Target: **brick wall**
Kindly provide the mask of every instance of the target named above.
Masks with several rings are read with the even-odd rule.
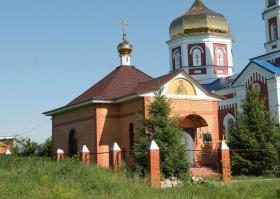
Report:
[[[77,146],[79,150],[84,144],[88,146],[90,152],[94,152],[96,147],[95,144],[95,106],[88,106],[77,110],[68,112],[53,116],[52,120],[53,124],[53,130],[52,134],[53,138],[53,153],[59,145],[62,147],[66,155],[70,154],[69,153],[69,135],[71,130],[75,130],[77,137]]]
[[[217,150],[219,143],[219,138],[218,115],[218,101],[200,100],[178,99],[169,99],[171,104],[171,115],[178,118],[179,120],[193,114],[197,115],[203,118],[207,123],[209,127],[197,128],[196,134],[195,147],[195,151],[195,158],[196,166],[210,166],[214,168],[218,168],[218,160],[217,153],[213,153],[212,154],[213,150]],[[204,142],[202,134],[209,132],[212,136],[212,142]],[[178,123],[181,128],[194,127],[189,123]],[[145,103],[146,109],[151,102],[152,102],[153,98],[146,98]]]
[[[61,146],[64,150],[66,155],[68,155],[68,141],[70,131],[74,129],[76,131],[78,139],[78,150],[84,145],[87,145],[91,153],[97,153],[94,159],[99,166],[105,167],[109,167],[109,148],[112,143],[117,142],[121,149],[130,149],[129,136],[129,124],[133,122],[135,131],[135,140],[138,140],[140,125],[138,118],[139,114],[146,116],[148,115],[148,107],[153,99],[149,97],[139,98],[119,104],[98,104],[94,106],[89,106],[73,111],[68,112],[53,116],[53,147]],[[206,147],[216,149],[219,141],[218,126],[218,106],[217,101],[201,100],[175,99],[171,99],[172,115],[179,118],[185,118],[190,115],[195,114],[203,118],[207,123],[209,127],[198,128],[196,133],[195,148],[197,150],[202,150]],[[213,160],[206,158],[199,153],[195,153],[195,159],[198,164],[211,164]],[[205,143],[202,138],[202,134],[206,132],[210,132],[212,136],[212,142]],[[126,159],[130,165],[134,159],[128,155]],[[182,123],[178,123],[180,127],[184,127]]]

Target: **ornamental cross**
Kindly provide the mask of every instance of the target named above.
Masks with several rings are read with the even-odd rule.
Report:
[[[123,19],[122,21],[121,19],[121,22],[123,34],[124,38],[127,34],[127,28],[128,24],[127,20]]]
[[[196,65],[198,66],[199,64],[199,57],[197,53],[195,56]]]

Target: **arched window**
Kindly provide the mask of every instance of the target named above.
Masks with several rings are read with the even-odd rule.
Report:
[[[175,70],[182,68],[181,67],[181,54],[179,50],[175,50],[173,53],[173,57]]]
[[[201,63],[202,53],[200,49],[199,48],[195,48],[192,52],[193,66],[199,66],[203,65]]]
[[[77,147],[77,136],[75,130],[71,130],[69,134],[69,140],[68,138],[69,144],[69,156],[72,157],[73,155],[77,155],[78,150]]]
[[[218,48],[216,49],[216,53],[217,65],[220,66],[224,66],[224,50],[222,48]]]
[[[258,93],[260,93],[261,89],[260,84],[258,83],[254,83],[252,86],[253,90],[257,92]]]
[[[231,113],[229,113],[224,117],[223,124],[225,131],[224,130],[226,140],[229,141],[229,128],[234,124],[235,118]]]
[[[135,137],[134,132],[134,125],[135,124],[131,123],[129,125],[129,142],[130,150],[133,150],[134,148],[134,146],[135,142],[134,144],[135,140],[134,142]]]
[[[276,23],[272,23],[270,27],[271,31],[271,38],[272,42],[273,40],[277,40],[278,39],[278,35],[277,24]]]

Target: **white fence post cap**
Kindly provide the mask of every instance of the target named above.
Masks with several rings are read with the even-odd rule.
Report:
[[[58,148],[56,152],[58,154],[64,154],[64,151],[60,148]]]
[[[11,155],[12,154],[10,150],[11,149],[7,149],[5,153],[7,155]]]
[[[225,141],[223,140],[220,145],[220,149],[223,150],[229,150],[229,148]]]
[[[111,151],[120,151],[121,150],[118,144],[116,142],[112,144],[110,148]]]
[[[148,147],[149,150],[159,150],[159,148],[155,141],[153,140]]]
[[[85,153],[89,153],[89,150],[87,146],[85,145],[83,145],[80,151],[80,152]]]

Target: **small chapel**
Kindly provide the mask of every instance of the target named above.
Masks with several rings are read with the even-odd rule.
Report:
[[[86,145],[91,153],[96,164],[102,167],[109,167],[109,147],[116,142],[123,151],[133,150],[134,146],[137,141],[141,127],[138,116],[148,117],[148,105],[153,101],[153,93],[156,86],[163,87],[163,94],[169,101],[171,105],[171,115],[177,118],[178,127],[182,129],[183,138],[182,142],[188,152],[188,160],[192,168],[208,167],[212,169],[217,169],[218,163],[218,158],[210,154],[212,150],[216,150],[220,141],[228,136],[228,126],[235,118],[235,114],[240,108],[241,100],[245,98],[247,89],[258,89],[265,101],[267,108],[273,112],[279,122],[280,102],[280,81],[280,60],[280,46],[279,33],[280,5],[279,0],[265,0],[266,6],[263,16],[266,24],[267,38],[265,45],[267,54],[253,58],[240,74],[234,74],[233,57],[232,53],[233,41],[229,24],[225,16],[206,7],[201,0],[194,0],[193,6],[182,15],[171,22],[169,29],[169,37],[168,45],[170,61],[167,74],[155,78],[150,76],[132,64],[131,59],[133,49],[125,30],[121,42],[117,48],[121,63],[110,73],[90,88],[68,104],[60,108],[43,113],[52,118],[52,128],[53,150],[59,147],[63,148],[66,155],[71,156],[75,155],[83,145]],[[126,157],[128,164],[133,164],[132,157]]]

